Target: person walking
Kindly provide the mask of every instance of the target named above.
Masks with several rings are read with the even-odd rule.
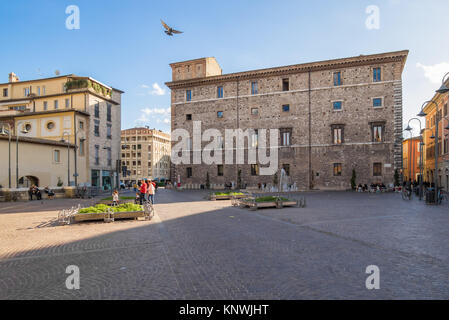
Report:
[[[140,200],[140,205],[142,205],[144,200],[145,200],[145,198],[147,191],[147,185],[143,179],[141,182],[140,191],[139,189],[140,193],[140,197],[139,202]]]
[[[118,206],[119,204],[119,194],[117,190],[114,190],[113,195],[112,193],[113,206]]]
[[[153,183],[150,179],[149,183],[148,192],[148,200],[151,201],[152,204],[154,204],[154,200],[155,188]]]

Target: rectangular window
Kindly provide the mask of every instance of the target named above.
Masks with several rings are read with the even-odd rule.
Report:
[[[251,84],[251,94],[254,95],[258,94],[258,85],[257,81],[252,81]]]
[[[65,99],[65,108],[70,108],[70,99]]]
[[[112,165],[112,151],[110,147],[108,148],[107,149],[107,165],[110,166]]]
[[[374,68],[373,71],[373,81],[376,82],[380,82],[381,80],[381,69],[379,66],[378,68]]]
[[[28,96],[30,93],[30,88],[28,87],[26,88],[24,88],[24,97],[28,97]]]
[[[257,148],[258,144],[258,129],[255,129],[251,136],[251,147],[253,148]]]
[[[382,163],[374,163],[373,166],[373,176],[382,176]]]
[[[384,99],[380,98],[374,98],[373,101],[373,107],[382,107],[383,105],[382,100]]]
[[[99,137],[100,136],[99,125],[100,127],[100,122],[97,120],[95,120],[94,123],[94,132],[95,136]]]
[[[218,165],[217,168],[217,175],[220,176],[224,176],[224,170],[223,165]]]
[[[217,89],[217,98],[223,98],[223,88],[222,86],[218,86]]]
[[[343,129],[341,128],[334,128],[333,131],[333,144],[336,145],[341,145],[343,142]]]
[[[223,118],[223,111],[218,111],[217,114],[217,118]]]
[[[340,163],[334,163],[334,167],[333,174],[335,176],[341,176],[342,174],[342,164]]]
[[[48,102],[46,101],[43,102],[43,107],[44,111],[48,110]]]
[[[190,90],[186,90],[186,101],[191,101],[192,99],[192,91]]]
[[[342,110],[342,101],[337,101],[333,102],[333,110],[338,111]]]
[[[382,137],[383,126],[381,125],[374,125],[373,128],[373,142],[382,142],[383,136]]]
[[[251,175],[254,176],[258,176],[259,174],[259,166],[256,164],[252,164],[251,167]]]
[[[94,107],[94,116],[97,118],[101,117],[100,116],[99,112],[100,114],[99,107],[99,103],[97,102]]]
[[[257,108],[252,108],[251,110],[251,114],[257,116],[259,113],[259,109]]]
[[[41,94],[41,89],[39,85],[37,88],[37,95],[40,96]]]
[[[290,87],[289,89],[289,79],[287,78],[285,79],[283,79],[282,82],[282,91],[289,91]]]
[[[292,130],[291,128],[287,128],[285,129],[280,129],[281,139],[281,146],[290,146],[291,144],[291,140]]]
[[[54,109],[58,109],[59,105],[58,104],[58,100],[54,100]]]
[[[286,176],[290,176],[290,164],[283,164],[282,167],[284,170],[286,174]]]
[[[98,165],[99,165],[99,145],[95,145],[95,164]]]
[[[186,114],[186,119],[187,121],[191,121],[192,119],[192,114]]]
[[[84,122],[83,121],[79,121],[79,129],[84,129]]]
[[[85,141],[84,139],[80,139],[79,142],[79,156],[84,156],[85,152]]]
[[[334,86],[340,86],[342,85],[341,72],[335,72],[334,75]]]
[[[55,163],[59,163],[60,161],[60,150],[54,150],[54,161]]]
[[[107,124],[107,139],[112,139],[112,126],[111,124]]]
[[[283,105],[282,107],[282,111],[285,112],[289,112],[290,110],[290,106],[288,105]]]
[[[112,108],[111,104],[108,103],[107,106],[107,121],[109,121],[109,122],[113,120],[111,120],[112,116],[112,111],[111,107]]]
[[[192,169],[193,168],[190,167],[186,168],[186,170],[187,178],[191,178],[192,176]]]
[[[8,89],[6,88],[4,89],[3,90],[3,97],[8,97]]]

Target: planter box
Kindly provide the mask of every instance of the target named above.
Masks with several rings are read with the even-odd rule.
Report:
[[[246,198],[248,196],[246,195],[215,195],[213,193],[210,197],[210,201],[223,200],[240,199]]]
[[[276,208],[280,209],[286,207],[295,207],[299,205],[300,204],[296,201],[290,200],[292,201],[284,201],[274,202],[276,201],[270,202],[256,202],[253,200],[240,200],[239,203],[240,207],[248,207],[253,210],[256,210],[260,208]]]
[[[108,213],[88,213],[84,214],[78,214],[74,215],[73,220],[76,222],[91,221],[95,221],[104,220],[106,214]],[[136,219],[141,217],[145,217],[144,212],[145,211],[138,211],[134,212],[118,212],[113,214],[115,220],[116,219]]]

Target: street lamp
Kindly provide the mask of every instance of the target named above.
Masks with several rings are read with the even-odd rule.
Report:
[[[68,166],[68,173],[67,171],[68,177],[67,175],[68,179],[67,185],[70,186],[70,133],[68,132],[64,132],[62,136],[61,142],[63,143],[65,142],[64,137],[66,135],[68,135],[67,144],[67,148]]]
[[[448,72],[443,78],[442,82],[442,86],[440,87],[441,88],[435,91],[440,94],[444,94],[449,92],[449,88],[446,86],[445,81],[446,78],[449,74]]]
[[[439,135],[439,123],[440,119],[439,115],[438,106],[434,101],[430,100],[423,103],[421,110],[421,111],[418,115],[418,117],[425,117],[427,114],[423,111],[425,107],[426,106],[431,103],[435,104],[436,109],[435,122],[435,135],[430,139],[435,139],[435,170],[434,175],[435,197],[435,203],[437,206],[438,202],[438,163],[439,143],[438,139]]]
[[[422,131],[422,124],[420,119],[418,118],[413,118],[409,120],[407,128],[404,130],[412,132],[412,128],[410,126],[410,122],[414,120],[418,121],[419,122],[420,130],[420,143],[419,147],[420,157],[419,163],[420,175],[420,187],[419,198],[420,202],[422,200],[423,190],[423,151],[422,149],[424,145]]]

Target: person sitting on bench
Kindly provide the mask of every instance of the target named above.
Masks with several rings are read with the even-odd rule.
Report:
[[[54,199],[55,195],[55,194],[48,186],[44,188],[44,191],[47,195],[49,199]]]

